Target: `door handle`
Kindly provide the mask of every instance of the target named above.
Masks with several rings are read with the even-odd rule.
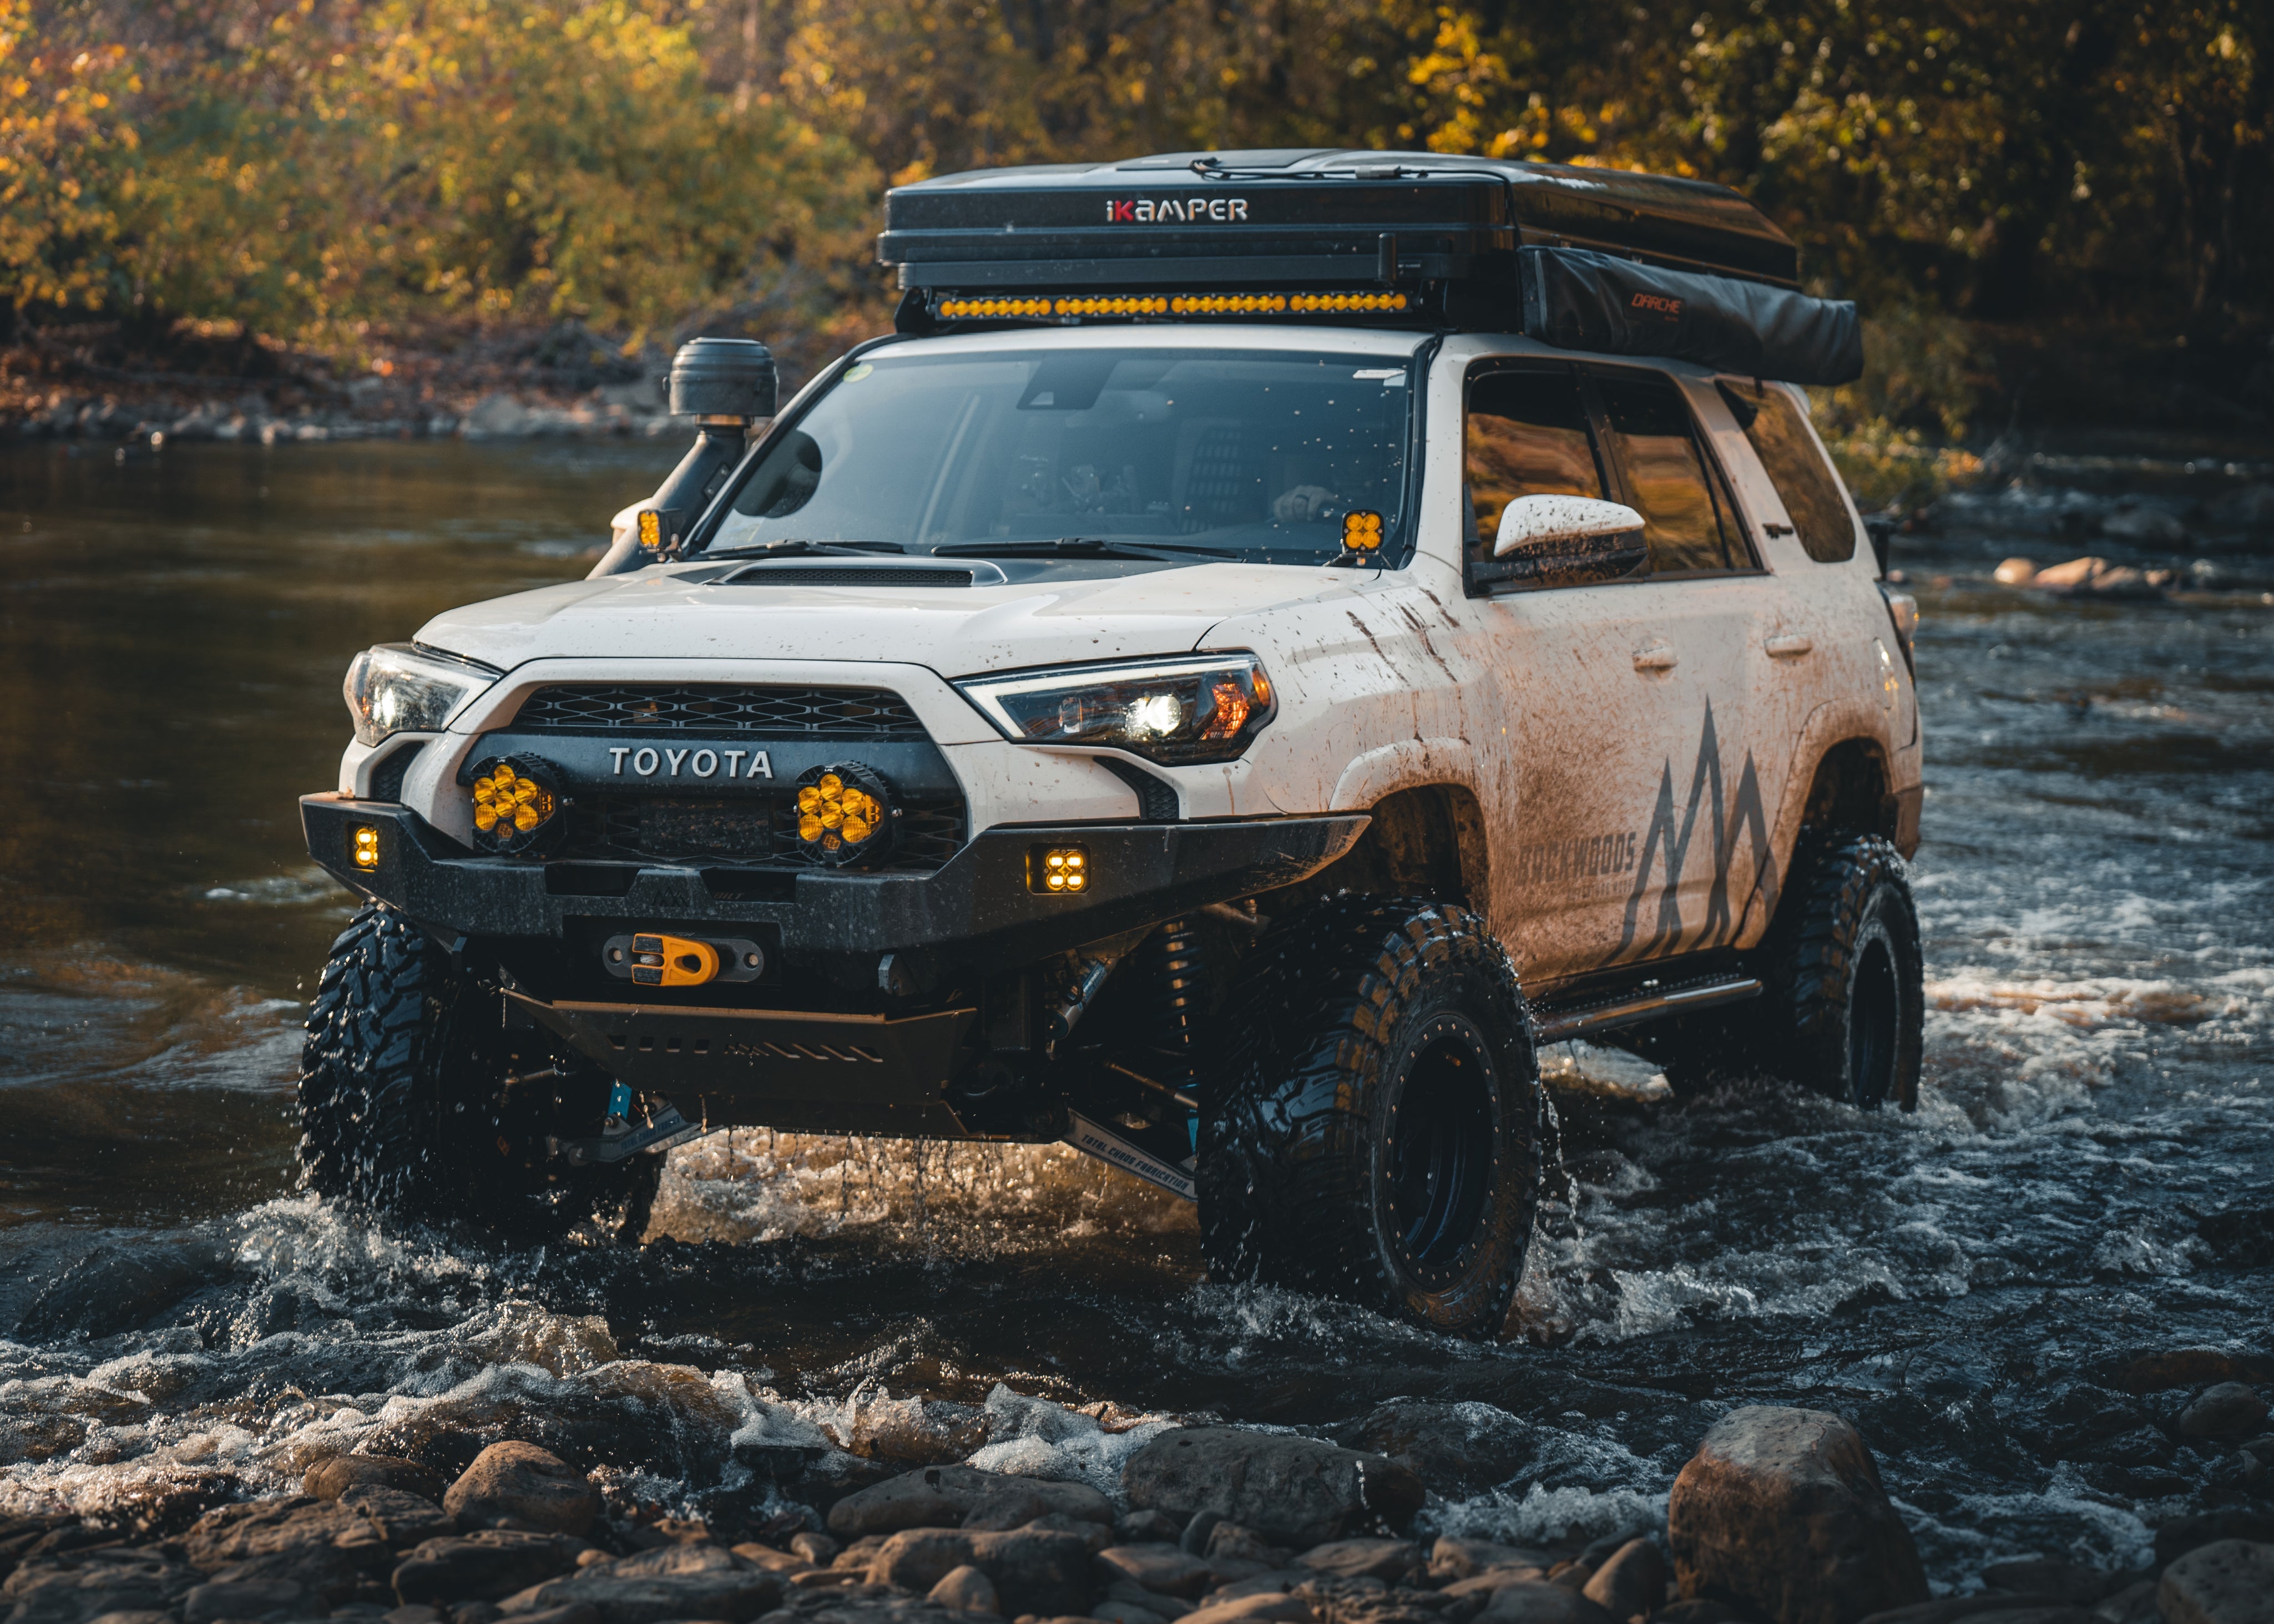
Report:
[[[1765,643],[1766,651],[1773,658],[1789,659],[1806,655],[1812,650],[1812,641],[1805,635],[1781,635],[1769,637]]]
[[[1638,671],[1649,672],[1672,670],[1678,663],[1678,657],[1672,648],[1663,643],[1656,643],[1635,651],[1633,657],[1634,666]]]

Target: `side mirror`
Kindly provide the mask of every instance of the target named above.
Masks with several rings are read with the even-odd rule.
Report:
[[[1492,572],[1495,578],[1536,585],[1575,585],[1614,580],[1630,574],[1645,561],[1648,553],[1641,533],[1645,521],[1635,509],[1619,503],[1573,496],[1541,494],[1515,498],[1502,509],[1493,554],[1502,564]]]

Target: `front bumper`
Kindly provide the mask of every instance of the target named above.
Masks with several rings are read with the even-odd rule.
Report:
[[[301,798],[303,823],[312,858],[352,890],[391,905],[433,933],[459,936],[561,937],[566,921],[774,925],[792,962],[830,955],[911,952],[938,958],[979,955],[1017,965],[1215,902],[1236,898],[1303,879],[1348,851],[1369,821],[1366,814],[1201,823],[1088,824],[986,830],[930,874],[779,871],[625,864],[606,887],[621,894],[593,894],[590,864],[552,864],[474,855],[401,805],[321,793]],[[1090,852],[1090,887],[1078,897],[1033,893],[1026,881],[1030,847],[1077,843]],[[357,828],[379,830],[376,866],[358,867],[353,852]],[[756,874],[773,895],[749,896]]]

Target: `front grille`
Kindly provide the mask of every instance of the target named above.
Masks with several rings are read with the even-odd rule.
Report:
[[[626,730],[844,738],[926,738],[922,725],[901,698],[890,691],[847,688],[740,686],[736,685],[624,686],[555,685],[538,689],[524,701],[510,727],[521,731],[598,732]]]
[[[548,855],[560,860],[730,862],[793,870],[816,865],[796,838],[796,809],[792,799],[689,800],[586,793],[570,801],[561,846]],[[870,871],[931,871],[944,865],[963,845],[967,820],[960,803],[902,807],[899,842],[889,860]]]

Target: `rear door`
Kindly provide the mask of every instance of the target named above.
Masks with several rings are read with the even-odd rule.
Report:
[[[1789,757],[1790,720],[1766,693],[1788,649],[1778,580],[1762,568],[1753,530],[1732,493],[1731,481],[1677,380],[1649,369],[1588,365],[1584,379],[1615,496],[1642,514],[1650,557],[1645,575],[1608,590],[1624,596],[1618,619],[1638,701],[1622,708],[1634,733],[1617,753],[1625,772],[1616,792],[1636,851],[1615,903],[1594,921],[1599,965],[1636,962],[1734,944],[1751,905],[1773,912],[1780,875],[1770,837]]]

